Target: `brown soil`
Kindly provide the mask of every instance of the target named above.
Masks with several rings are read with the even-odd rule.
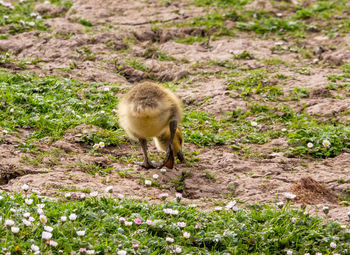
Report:
[[[284,42],[280,51],[274,49],[277,38],[259,40],[246,33],[242,33],[232,38],[188,45],[175,42],[174,38],[190,35],[202,36],[214,32],[196,28],[164,28],[154,29],[152,21],[156,20],[165,24],[181,21],[188,21],[191,17],[203,15],[204,10],[185,1],[168,1],[169,6],[162,1],[147,1],[75,0],[72,8],[62,16],[45,20],[52,32],[33,31],[11,36],[7,39],[0,41],[0,50],[12,52],[17,60],[32,60],[41,58],[38,64],[28,64],[26,72],[42,73],[74,78],[84,81],[117,82],[122,87],[130,88],[132,83],[151,78],[159,82],[172,81],[177,83],[176,93],[183,101],[185,107],[218,116],[237,109],[247,110],[248,102],[226,90],[225,77],[217,76],[218,72],[228,72],[223,68],[209,63],[228,60],[238,63],[238,70],[250,70],[262,67],[275,68],[263,60],[278,58],[287,63],[278,67],[276,72],[290,77],[284,83],[283,91],[287,93],[297,87],[310,89],[309,97],[285,103],[297,111],[304,110],[321,118],[335,117],[349,122],[349,115],[343,113],[350,109],[350,100],[326,89],[328,75],[340,73],[333,67],[350,59],[348,48],[349,37],[330,39],[321,36],[308,38],[299,42],[299,47],[305,47],[319,57],[321,63],[312,65],[307,75],[294,71],[312,63],[312,59],[302,58],[298,53],[287,50],[294,42]],[[185,152],[189,155],[199,151],[197,156],[187,156],[194,161],[181,164],[163,174],[156,170],[146,170],[136,166],[135,161],[142,160],[142,152],[138,145],[126,143],[118,147],[108,147],[96,153],[78,139],[82,133],[96,131],[98,127],[80,126],[67,131],[62,139],[53,143],[44,140],[36,144],[41,154],[28,153],[20,146],[33,130],[19,130],[17,134],[0,133],[0,188],[19,192],[23,184],[28,183],[30,187],[50,196],[62,195],[66,190],[81,190],[87,188],[102,194],[107,186],[114,185],[114,195],[122,193],[129,197],[135,197],[153,200],[158,199],[159,193],[168,192],[173,199],[177,187],[182,186],[186,204],[195,203],[204,208],[212,207],[216,202],[236,199],[249,203],[261,202],[270,203],[286,199],[280,194],[291,191],[297,195],[296,203],[306,203],[321,208],[324,204],[333,205],[329,217],[343,222],[347,220],[346,212],[350,210],[349,205],[341,205],[337,197],[343,189],[338,180],[344,179],[346,184],[350,183],[350,154],[345,152],[334,158],[326,159],[316,159],[288,158],[281,153],[273,151],[275,147],[288,148],[288,142],[283,139],[275,139],[264,145],[250,145],[252,156],[238,153],[228,146],[199,147],[185,142]],[[166,190],[145,186],[142,180],[146,178],[152,179],[153,174],[159,174],[158,181]],[[56,16],[66,10],[42,4],[36,10]],[[103,169],[113,169],[104,175],[90,175],[86,165],[93,165]],[[147,71],[137,70],[128,64],[129,59],[137,59],[147,67]],[[81,18],[91,21],[93,26],[89,32],[85,31],[86,27],[76,22]],[[253,55],[253,59],[234,59],[233,56],[247,51]],[[174,58],[162,61],[153,53],[154,49]],[[251,8],[259,8],[265,1],[254,1]],[[18,72],[18,66],[7,64],[7,68]],[[150,144],[150,151],[160,157],[154,146]],[[341,45],[337,50],[330,49],[333,44]],[[265,101],[261,103],[271,104],[275,102]],[[264,7],[275,11],[271,6]]]
[[[304,177],[292,185],[291,190],[293,193],[297,195],[296,200],[297,201],[301,203],[307,204],[324,203],[335,203],[339,202],[339,201],[335,193],[331,190],[324,184],[322,184],[316,181],[310,177]]]

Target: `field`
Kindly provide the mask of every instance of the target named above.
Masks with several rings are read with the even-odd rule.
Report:
[[[131,1],[93,0],[5,1],[0,2],[0,192],[0,235],[0,246],[3,253],[28,254],[32,244],[37,245],[43,254],[85,254],[88,250],[97,254],[114,254],[124,250],[129,254],[165,254],[172,253],[197,254],[350,254],[349,221],[350,217],[350,4],[345,0],[292,0],[288,1],[248,0],[178,0]],[[117,124],[116,107],[119,100],[134,84],[144,80],[151,80],[171,89],[183,102],[184,163],[176,163],[175,169],[143,169],[134,163],[143,159],[141,147],[130,140]],[[57,242],[57,247],[41,241],[43,226],[37,214],[30,231],[21,223],[21,236],[11,233],[10,225],[5,226],[5,219],[21,220],[23,212],[36,213],[36,204],[46,204],[43,210],[54,229],[52,241]],[[165,156],[150,144],[151,159],[159,161]],[[61,223],[60,216],[78,214],[76,222]],[[33,204],[26,203],[23,195],[31,197]],[[84,229],[87,233],[80,237],[74,233]],[[181,201],[176,203],[176,194],[181,194]],[[174,225],[185,221],[185,227]],[[125,226],[125,221],[132,222],[131,226]],[[81,199],[83,193],[89,198]],[[176,239],[171,243],[167,237]]]

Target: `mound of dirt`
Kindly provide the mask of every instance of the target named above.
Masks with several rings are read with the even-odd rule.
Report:
[[[39,4],[35,6],[34,11],[35,11],[42,15],[57,16],[66,11],[66,8],[62,6],[58,6],[50,3],[47,1],[45,3]]]
[[[328,188],[323,184],[318,182],[312,178],[310,177],[303,177],[292,185],[291,190],[295,195],[296,193],[296,201],[297,201],[301,203],[307,204],[328,203],[326,202],[334,203],[338,203],[338,199],[336,195]]]

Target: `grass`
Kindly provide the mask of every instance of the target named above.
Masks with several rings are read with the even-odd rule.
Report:
[[[0,202],[1,209],[0,216],[0,247],[3,252],[20,253],[32,253],[31,249],[32,245],[36,245],[42,254],[56,254],[60,253],[69,254],[73,252],[79,253],[89,250],[90,254],[122,254],[121,251],[125,251],[129,254],[232,254],[284,254],[288,251],[298,254],[321,252],[323,254],[339,253],[346,255],[350,248],[350,237],[348,229],[336,222],[326,222],[318,218],[311,217],[307,212],[292,209],[287,205],[280,209],[276,207],[254,205],[246,207],[215,211],[203,211],[174,202],[164,202],[158,205],[150,204],[141,201],[125,199],[98,198],[93,197],[78,201],[52,200],[32,193],[26,198],[19,194],[1,193]],[[50,241],[42,240],[42,234],[47,226],[52,227]],[[13,227],[18,227],[18,233],[13,233],[14,229],[5,226],[5,220],[13,220]],[[41,213],[44,217],[39,218],[38,209],[39,203],[44,206]],[[331,241],[337,244],[335,249],[330,248]],[[32,204],[27,204],[24,199],[33,199]],[[32,221],[29,226],[24,225],[29,221],[30,216]],[[77,219],[73,220],[69,217],[75,215]],[[30,214],[26,220],[24,213]],[[62,215],[67,218],[62,220]]]
[[[34,11],[35,5],[40,3],[43,1],[28,0],[24,1],[17,1],[7,6],[0,3],[0,26],[5,27],[2,33],[2,39],[6,39],[8,36],[8,34],[13,34],[22,33],[26,31],[37,30],[47,30],[47,26],[43,24],[43,19],[52,18],[52,15],[44,15],[42,16],[35,12]],[[72,2],[63,0],[51,0],[50,3],[60,6],[64,8],[62,12],[57,15],[63,15],[73,4]],[[8,3],[11,1],[7,1]]]
[[[7,32],[10,34],[23,33],[21,32],[27,31],[34,30],[32,29],[46,30],[46,26],[43,24],[41,16],[33,12],[34,10],[34,1],[24,1],[24,2],[11,5],[13,7],[8,7],[0,4],[0,26],[4,26],[7,28]]]
[[[135,59],[131,59],[128,64],[132,67],[137,70],[139,70],[143,72],[148,72],[148,68],[142,63],[139,60]]]
[[[155,47],[148,47],[143,54],[143,57],[147,59],[152,58],[152,59],[156,59],[160,61],[175,61],[176,59],[174,57],[170,56],[165,52],[160,51],[160,50]]]
[[[13,74],[6,72],[0,72],[0,119],[1,117],[0,126],[10,130],[18,128],[34,128],[35,131],[31,138],[42,138],[48,136],[52,137],[56,139],[62,136],[67,129],[74,127],[80,124],[92,124],[108,130],[118,130],[115,115],[112,111],[115,107],[117,103],[117,98],[112,94],[120,89],[116,86],[107,91],[98,88],[104,84],[93,83],[87,84],[71,80],[52,77],[39,77],[35,75],[27,74]],[[121,140],[115,136],[110,136],[110,131],[101,131],[101,133],[92,137],[84,136],[82,139],[89,143],[97,141],[102,137],[108,136],[110,144],[116,144]]]
[[[350,147],[350,128],[347,126],[339,125],[335,127],[332,125],[320,125],[314,122],[310,121],[306,121],[306,123],[302,123],[302,119],[299,123],[294,123],[297,127],[296,131],[288,134],[290,143],[291,143],[292,147],[290,150],[294,153],[298,155],[308,154],[314,157],[318,157],[322,158],[327,157],[333,157],[339,155],[343,151],[349,151]],[[308,142],[312,144],[312,148],[308,148],[307,146]],[[305,128],[307,124],[311,124],[311,127]],[[327,140],[330,144],[328,147],[325,143]]]
[[[82,124],[90,124],[100,127],[97,131],[86,132],[76,136],[76,141],[92,146],[100,142],[104,142],[106,146],[117,146],[125,141],[124,131],[119,128],[114,111],[116,107],[118,100],[114,93],[120,91],[116,83],[111,89],[101,89],[107,84],[91,83],[83,83],[72,80],[46,76],[42,77],[29,74],[14,74],[4,72],[0,74],[0,126],[8,130],[15,130],[19,128],[33,128],[34,132],[27,141],[30,147],[30,140],[37,140],[48,136],[53,140],[59,139],[69,129]],[[272,107],[265,105],[249,104],[249,111],[238,110],[227,114],[219,118],[211,116],[207,113],[194,110],[186,110],[183,119],[183,132],[186,142],[202,146],[220,145],[263,144],[275,138],[284,137],[288,138],[290,146],[288,152],[297,155],[302,155],[316,157],[333,157],[342,152],[350,149],[350,129],[345,124],[322,122],[304,113],[298,114],[285,106]],[[271,100],[281,94],[279,88],[274,86],[263,86],[268,82],[265,74],[258,70],[253,72],[245,78],[228,83],[228,88],[249,89]],[[276,125],[287,127],[288,132],[282,132],[281,129],[271,128]],[[330,147],[321,146],[324,139],[331,143]],[[312,150],[306,146],[309,142],[314,144]],[[252,121],[257,122],[257,126],[252,126]],[[295,90],[299,94],[304,90]]]
[[[193,111],[191,112],[185,112],[183,122],[183,133],[186,141],[192,143],[202,146],[221,145],[225,144],[237,147],[237,144],[263,144],[270,141],[275,138],[284,137],[289,141],[289,148],[286,152],[295,156],[310,156],[318,158],[334,157],[344,151],[349,151],[350,147],[350,128],[346,125],[337,122],[331,123],[327,121],[321,121],[305,113],[297,113],[286,106],[273,107],[266,105],[255,104],[248,105],[249,110],[243,111],[239,109],[219,119],[204,112]],[[322,142],[326,140],[330,142],[330,146],[324,146]],[[283,128],[276,128],[276,126],[285,127],[285,131],[282,131]],[[309,148],[307,143],[312,143],[313,147]]]
[[[81,201],[51,199],[33,194],[4,193],[0,192],[0,249],[5,254],[32,254],[31,245],[37,245],[41,254],[120,254],[123,250],[130,254],[286,254],[289,250],[294,254],[316,253],[329,254],[349,254],[350,246],[349,227],[312,217],[306,211],[290,209],[289,204],[281,208],[256,205],[237,207],[228,210],[202,211],[170,200],[156,205],[137,200],[90,197]],[[319,158],[335,157],[341,153],[350,151],[350,129],[346,122],[309,115],[302,111],[296,112],[286,105],[286,101],[298,101],[311,96],[313,91],[300,86],[287,93],[281,89],[286,80],[293,80],[292,76],[276,73],[283,67],[304,76],[313,75],[313,67],[297,65],[279,58],[260,59],[246,50],[226,60],[211,60],[205,64],[216,66],[214,76],[226,79],[226,93],[233,97],[241,97],[247,104],[247,109],[236,109],[221,115],[213,116],[190,105],[185,109],[182,129],[186,143],[191,143],[201,147],[217,145],[225,145],[244,156],[264,156],[254,149],[279,137],[288,141],[288,148],[273,147],[274,152],[283,152],[294,157]],[[51,141],[61,138],[68,130],[73,128],[74,141],[90,146],[103,142],[107,148],[86,152],[94,156],[105,156],[117,163],[130,164],[143,159],[138,153],[115,156],[108,154],[108,146],[114,147],[126,141],[124,131],[117,125],[115,110],[121,91],[118,83],[86,83],[62,78],[22,73],[14,74],[2,69],[0,73],[0,128],[14,134],[19,129],[30,129],[32,134],[17,147],[19,151],[31,153],[21,156],[21,163],[43,168],[59,165],[64,152],[60,150],[40,151],[32,142],[49,137]],[[235,37],[238,32],[248,32],[254,37],[281,39],[294,45],[287,47],[275,45],[273,49],[278,52],[288,51],[297,53],[304,59],[312,60],[315,56],[312,49],[305,48],[302,41],[292,39],[324,34],[332,37],[346,34],[350,29],[350,23],[346,18],[349,11],[345,0],[325,1],[313,1],[308,5],[293,5],[286,1],[270,1],[275,10],[267,11],[260,8],[253,10],[246,7],[252,0],[193,0],[196,5],[203,7],[203,16],[186,19],[174,25],[204,28],[202,36],[192,35],[175,38],[177,42],[191,44],[199,42],[210,50],[210,41],[225,37]],[[13,34],[36,30],[48,30],[43,21],[50,15],[41,17],[33,11],[35,5],[44,1],[27,0],[22,2],[13,1],[14,9],[0,5],[0,25],[3,29],[0,39],[8,39]],[[65,167],[74,167],[95,176],[104,176],[115,172],[122,178],[137,179],[143,186],[146,180],[137,169],[127,168],[119,170],[98,163],[92,164],[77,161]],[[178,60],[156,47],[148,47],[141,56],[126,56],[126,66],[148,73],[148,68],[144,64],[144,58],[151,58],[161,61],[172,61],[177,64],[190,63],[185,58]],[[328,97],[345,97],[349,95],[350,64],[340,66],[341,73],[328,75],[329,84],[325,87],[332,92]],[[186,190],[186,180],[192,173],[186,170],[163,185],[152,179],[152,186],[168,189],[172,186],[178,193]],[[30,64],[38,64],[42,60],[18,60],[9,52],[1,52],[0,65],[10,68],[14,65],[24,71]],[[96,54],[88,47],[81,46],[74,53],[83,61],[96,61]],[[184,149],[187,167],[198,165],[200,150]],[[74,135],[74,127],[82,124],[99,126],[98,130]],[[265,65],[266,69],[248,70],[241,65],[251,59]],[[51,243],[42,240],[44,225],[53,227]],[[349,205],[349,189],[343,189],[339,196],[342,205]],[[219,178],[216,173],[204,168],[203,175],[213,183]],[[56,191],[65,192],[90,193],[90,188],[82,189],[68,187]],[[39,221],[38,204],[45,204],[43,211],[48,221],[44,224]],[[87,19],[77,17],[76,22],[86,26],[86,32],[90,31],[93,24]],[[54,4],[65,7],[63,13],[73,5],[70,1],[50,0]],[[226,196],[230,198],[237,196],[236,187],[230,182]],[[27,211],[34,218],[30,226],[26,226],[23,215]],[[4,222],[12,219],[19,232],[15,234]],[[207,67],[198,62],[192,67],[202,74]],[[61,217],[76,214],[78,219],[62,221]],[[174,89],[183,81],[174,84],[170,83],[166,85]],[[149,158],[159,160],[159,154],[151,154]],[[123,42],[137,44],[133,39],[127,38]],[[338,179],[338,184],[346,184],[347,179]],[[0,138],[0,144],[8,142],[5,136]],[[28,198],[33,199],[33,204],[25,204]],[[65,71],[77,68],[73,63]],[[76,231],[85,231],[84,235],[78,236]],[[329,246],[332,242],[336,243],[336,249]],[[214,201],[217,205],[224,206],[223,202]],[[179,226],[178,222],[185,222],[184,228]],[[176,213],[168,214],[170,207]],[[348,109],[339,115],[349,114]],[[202,103],[209,102],[209,96]],[[253,170],[246,175],[254,175]],[[166,238],[174,238],[171,243]]]
[[[276,35],[285,38],[289,37],[304,38],[309,34],[322,31],[322,33],[326,34],[330,37],[334,37],[340,35],[345,35],[350,29],[350,24],[346,17],[350,9],[346,4],[345,0],[330,1],[318,0],[304,6],[300,5],[295,5],[288,1],[270,1],[275,10],[265,10],[264,6],[258,6],[253,9],[246,7],[249,3],[254,2],[249,0],[237,0],[233,1],[219,0],[195,0],[194,3],[206,9],[206,15],[194,17],[189,21],[178,23],[174,23],[178,26],[204,27],[207,32],[204,37],[193,37],[189,36],[185,38],[175,39],[179,42],[190,44],[196,41],[201,41],[206,40],[209,34],[211,39],[215,39],[221,36],[235,36],[236,32],[253,32],[257,35]],[[226,25],[230,23],[234,23],[236,27],[228,26]],[[275,15],[279,11],[282,15]]]
[[[92,26],[92,24],[89,20],[83,19],[81,19],[83,18],[79,19],[79,23],[85,26],[90,27]]]

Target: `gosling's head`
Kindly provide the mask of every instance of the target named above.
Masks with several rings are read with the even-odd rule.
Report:
[[[182,162],[184,161],[184,158],[182,150],[183,144],[184,143],[182,134],[180,129],[178,128],[177,128],[175,133],[173,142],[174,154],[174,158],[176,155],[178,159]]]

